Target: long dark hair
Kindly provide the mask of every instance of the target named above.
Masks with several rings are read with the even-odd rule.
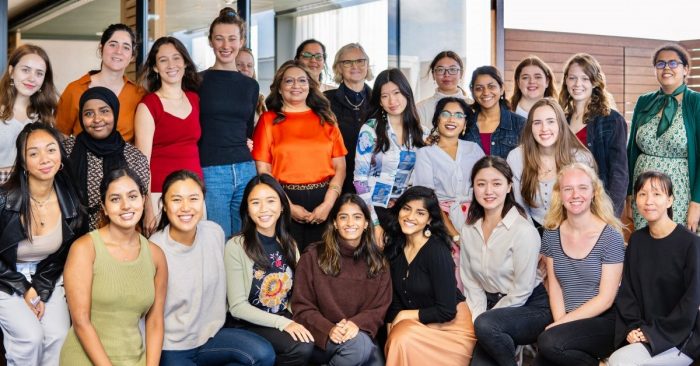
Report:
[[[327,72],[327,62],[326,64],[327,57],[326,48],[324,44],[319,41],[315,39],[311,38],[304,41],[297,47],[294,60],[298,62],[301,57],[302,52],[306,45],[311,44],[317,44],[321,47],[323,56],[323,71],[319,75],[318,83],[322,82],[324,72]]]
[[[334,277],[338,276],[341,270],[340,263],[340,255],[339,242],[342,240],[334,223],[342,206],[348,204],[353,204],[359,207],[369,225],[364,230],[360,240],[360,243],[353,254],[354,259],[364,261],[367,265],[367,277],[371,279],[387,269],[388,265],[386,260],[382,252],[377,245],[373,233],[373,228],[370,211],[364,201],[357,194],[346,193],[337,199],[328,217],[326,229],[323,235],[323,240],[318,247],[318,264],[322,271],[326,274]]]
[[[277,116],[273,123],[279,123],[285,120],[286,117],[282,111],[283,101],[280,91],[285,72],[292,68],[299,68],[306,74],[309,85],[309,90],[306,99],[306,105],[315,113],[320,117],[321,124],[328,123],[334,124],[337,120],[330,107],[330,103],[320,90],[318,81],[313,78],[308,68],[299,61],[295,60],[288,60],[277,71],[270,87],[270,93],[266,99],[265,104],[268,108],[268,110],[276,112]]]
[[[105,175],[100,185],[100,201],[104,206],[107,198],[106,194],[111,183],[123,177],[127,177],[132,180],[136,184],[141,195],[144,201],[147,199],[147,189],[145,185],[134,171],[129,168],[120,168],[111,171]],[[136,231],[143,234],[146,233],[144,222],[145,216],[145,208],[136,226]],[[109,223],[109,217],[101,210],[101,222],[103,226]]]
[[[103,48],[109,40],[113,36],[115,32],[120,31],[126,32],[129,36],[131,40],[131,47],[132,57],[136,55],[137,49],[137,44],[136,37],[135,33],[133,29],[127,25],[122,23],[117,23],[111,24],[103,31],[99,44],[99,52],[101,57]],[[102,66],[100,64],[100,69]]]
[[[199,186],[202,192],[202,199],[204,199],[206,194],[206,190],[202,179],[195,173],[189,170],[183,169],[170,173],[164,180],[161,192],[162,192],[160,199],[162,209],[161,210],[158,224],[155,231],[159,231],[164,230],[166,226],[170,224],[169,219],[165,211],[165,198],[167,192],[173,184],[179,181],[192,180]]]
[[[181,85],[182,90],[189,91],[197,91],[200,82],[200,78],[197,69],[186,48],[177,38],[169,36],[158,38],[151,48],[147,57],[139,71],[139,84],[144,88],[150,92],[154,92],[160,89],[162,85],[162,81],[158,74],[154,69],[157,63],[156,57],[160,47],[166,44],[171,44],[182,57],[185,65],[185,69]]]
[[[436,237],[440,243],[445,245],[447,248],[451,248],[451,239],[448,234],[442,216],[441,210],[437,196],[432,189],[421,186],[413,186],[405,191],[396,201],[394,205],[390,210],[390,218],[385,235],[386,243],[385,252],[390,261],[392,260],[403,251],[406,243],[406,238],[401,229],[398,219],[399,211],[408,203],[414,201],[422,201],[429,215],[429,226],[431,233],[431,238]]]
[[[258,267],[268,269],[270,265],[258,236],[257,227],[255,223],[250,217],[248,211],[248,198],[254,188],[258,185],[262,184],[266,185],[275,191],[279,197],[282,208],[281,214],[275,225],[275,232],[276,238],[280,245],[284,257],[289,267],[294,270],[296,266],[296,243],[289,232],[289,228],[291,224],[291,212],[290,205],[285,192],[279,182],[269,174],[260,174],[251,179],[245,188],[240,208],[240,214],[242,223],[243,247],[247,255]]]
[[[374,149],[374,153],[385,152],[390,149],[390,140],[387,132],[388,118],[385,111],[381,106],[381,88],[386,84],[390,82],[396,84],[400,92],[407,100],[407,104],[402,114],[402,123],[404,131],[402,144],[411,146],[417,148],[425,146],[423,138],[423,133],[416,109],[415,102],[412,90],[408,81],[401,71],[397,68],[390,68],[383,71],[376,77],[370,100],[370,111],[369,118],[374,118],[378,122],[375,129],[377,137]]]
[[[494,66],[486,65],[487,66],[482,66],[475,69],[472,74],[471,80],[469,86],[470,90],[474,95],[474,84],[478,76],[487,75],[493,78],[499,85],[502,90],[502,93],[499,98],[499,105],[506,108],[506,109],[510,109],[510,105],[508,101],[505,97],[504,83],[503,78],[500,71]],[[477,114],[481,111],[481,107],[479,103],[475,100],[472,107]]]
[[[440,99],[436,105],[435,111],[432,118],[432,123],[433,127],[431,131],[431,135],[434,135],[433,142],[439,141],[439,137],[438,130],[440,115],[445,107],[448,103],[457,103],[460,107],[466,116],[465,121],[465,128],[466,128],[468,121],[472,119],[473,112],[467,103],[463,98],[453,97],[445,97]]]
[[[476,162],[472,169],[470,180],[473,187],[475,178],[479,171],[488,168],[494,168],[506,178],[507,184],[513,184],[513,174],[511,168],[504,158],[496,156],[491,155],[483,157]],[[485,216],[485,212],[483,206],[477,201],[475,192],[472,193],[472,201],[468,209],[467,224],[473,225]],[[518,204],[515,198],[513,188],[507,193],[501,214],[501,218],[505,217],[512,207],[515,207],[523,217],[527,216],[522,206]]]
[[[16,159],[8,180],[2,185],[1,189],[9,193],[18,191],[21,197],[20,208],[20,224],[27,239],[32,240],[31,229],[31,225],[33,217],[31,210],[31,201],[29,189],[28,173],[26,169],[26,162],[25,158],[26,144],[29,136],[37,131],[43,131],[51,135],[56,142],[60,151],[62,169],[61,167],[54,177],[54,185],[60,185],[62,190],[75,202],[80,202],[80,195],[74,185],[75,180],[72,174],[71,164],[67,154],[61,143],[62,138],[59,132],[47,124],[39,123],[28,123],[21,131],[16,140]],[[83,210],[79,210],[79,213],[83,213]]]

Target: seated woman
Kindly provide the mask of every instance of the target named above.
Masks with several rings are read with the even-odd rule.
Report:
[[[343,365],[382,365],[380,357],[374,356],[378,349],[373,340],[377,334],[391,301],[391,281],[387,262],[374,239],[369,210],[361,198],[353,194],[344,194],[336,202],[328,217],[333,221],[327,225],[324,241],[310,248],[301,258],[298,264],[295,290],[292,299],[294,319],[311,331],[316,343],[313,361],[320,364]]]
[[[124,141],[117,128],[120,105],[117,97],[109,88],[99,87],[94,87],[86,90],[80,98],[79,105],[79,117],[81,132],[75,137],[69,137],[62,142],[70,158],[77,182],[78,189],[82,192],[82,205],[87,208],[88,214],[87,229],[91,231],[99,228],[99,217],[102,209],[100,197],[100,184],[106,174],[116,169],[128,167],[133,170],[144,185],[148,186],[150,179],[150,171],[147,158],[134,146]]]
[[[612,354],[615,328],[615,315],[612,307],[620,282],[625,251],[620,222],[615,216],[612,202],[605,192],[604,187],[596,172],[586,164],[574,163],[561,169],[557,177],[550,210],[545,218],[541,252],[545,256],[550,307],[554,320],[538,338],[539,351],[534,364],[538,366],[547,365],[599,365],[599,360]]]
[[[539,335],[552,320],[546,291],[537,275],[537,266],[540,247],[540,238],[536,229],[527,219],[524,209],[516,203],[512,190],[513,175],[507,163],[500,157],[488,156],[478,160],[471,173],[474,190],[472,203],[469,208],[467,225],[462,228],[461,273],[466,299],[471,312],[478,341],[474,353],[471,365],[515,365],[516,346],[534,343]]]
[[[389,332],[385,350],[388,366],[399,365],[468,365],[476,342],[470,311],[461,292],[457,289],[453,262],[450,252],[451,243],[444,226],[437,197],[431,189],[418,186],[407,189],[399,198],[391,210],[391,220],[386,234],[387,244],[385,251],[390,261],[393,295],[393,300],[386,317]]]
[[[82,222],[85,218],[80,208],[79,195],[73,186],[69,169],[60,169],[70,163],[59,143],[61,137],[57,131],[43,123],[28,123],[20,132],[16,141],[14,168],[8,180],[0,189],[0,278],[0,328],[4,337],[5,359],[9,365],[57,365],[60,349],[70,325],[70,320],[61,278],[68,249],[75,238],[82,234]]]
[[[613,353],[608,364],[613,366],[632,365],[645,365],[688,366],[700,355],[697,321],[700,304],[700,238],[672,220],[673,184],[668,175],[654,171],[647,171],[639,175],[634,185],[634,195],[637,208],[648,224],[631,235],[625,258],[622,282],[616,302],[617,317],[615,339],[615,346],[624,346]]]
[[[294,285],[294,273],[299,255],[296,244],[289,231],[291,219],[290,203],[282,187],[271,175],[263,174],[251,179],[245,188],[241,206],[242,233],[229,240],[225,247],[225,264],[227,283],[227,294],[229,310],[235,321],[235,326],[251,331],[261,336],[271,343],[276,353],[276,365],[306,365],[312,353],[314,338],[311,332],[302,325],[292,320],[289,304],[289,298]]]
[[[133,171],[125,168],[109,172],[104,178],[101,185],[101,203],[108,223],[103,227],[79,238],[71,247],[65,267],[65,284],[66,296],[73,324],[61,351],[60,365],[158,365],[163,341],[163,313],[168,277],[166,260],[160,248],[138,233],[143,229],[143,214],[146,195],[146,188]],[[140,324],[145,315],[145,333],[140,332]]]
[[[158,231],[149,238],[164,251],[170,271],[169,275],[164,320],[165,336],[159,365],[200,365],[229,364],[258,366],[274,364],[275,354],[270,344],[263,338],[251,332],[233,328],[223,328],[226,316],[226,281],[223,256],[225,240],[223,231],[218,224],[202,219],[204,211],[204,186],[202,180],[193,171],[179,170],[170,174],[165,178],[162,189],[162,206]]]

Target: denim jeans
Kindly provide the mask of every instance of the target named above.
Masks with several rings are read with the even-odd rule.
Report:
[[[206,196],[205,200],[208,220],[218,223],[224,231],[226,239],[239,232],[241,228],[240,207],[244,190],[247,184],[257,173],[254,162],[250,161],[229,165],[224,165],[203,167],[203,172],[206,191]]]
[[[343,343],[337,344],[329,340],[327,343],[325,351],[315,346],[311,360],[316,364],[326,364],[334,366],[372,366],[383,365],[382,358],[377,346],[366,332],[360,331],[355,337]]]
[[[192,350],[162,350],[160,365],[165,366],[180,366],[203,365],[211,366],[226,365],[272,366],[275,361],[275,352],[270,343],[256,334],[242,329],[223,328],[203,345]]]
[[[473,366],[498,365],[516,366],[515,355],[517,345],[527,345],[535,342],[538,336],[552,320],[547,293],[544,287],[541,283],[533,291],[524,306],[500,308],[488,310],[477,317],[474,324],[477,341],[471,364]]]

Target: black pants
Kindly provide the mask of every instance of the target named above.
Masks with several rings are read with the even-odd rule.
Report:
[[[290,233],[296,242],[300,253],[311,243],[322,241],[322,236],[326,226],[326,221],[318,224],[302,223],[292,220],[290,229]],[[288,197],[292,203],[301,206],[310,212],[323,202],[328,187],[326,187],[309,190],[290,190],[284,189]]]
[[[246,321],[234,318],[227,314],[227,318],[226,327],[245,329],[254,333],[266,339],[272,346],[276,354],[275,366],[302,366],[308,364],[314,349],[314,343],[306,343],[294,340],[289,333],[274,328],[261,326],[250,323]],[[291,313],[285,312],[279,315],[291,318]]]

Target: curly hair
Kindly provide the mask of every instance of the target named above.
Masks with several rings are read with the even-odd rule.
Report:
[[[571,66],[575,64],[582,68],[592,85],[592,93],[590,99],[587,104],[582,119],[583,123],[585,124],[600,116],[608,116],[612,108],[612,97],[609,92],[605,89],[606,83],[606,78],[597,60],[591,55],[584,53],[579,53],[574,55],[567,61],[565,65],[561,91],[559,97],[559,103],[562,107],[568,120],[571,119],[575,111],[575,106],[573,98],[570,94],[566,84]]]

